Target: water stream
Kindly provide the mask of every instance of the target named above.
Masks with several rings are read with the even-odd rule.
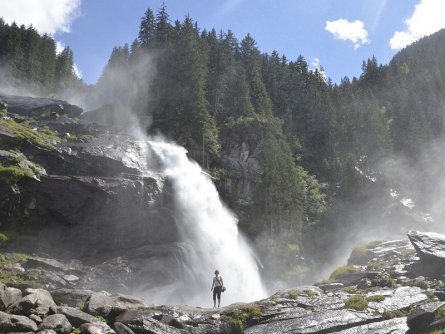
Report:
[[[222,294],[222,304],[226,305],[230,303],[254,301],[266,297],[266,292],[262,284],[258,264],[252,251],[245,239],[238,230],[236,217],[222,202],[215,186],[209,177],[196,162],[189,160],[183,147],[161,141],[148,141],[149,145],[160,161],[162,173],[170,180],[172,186],[175,209],[175,216],[186,254],[182,260],[185,268],[178,278],[179,289],[186,289],[189,297],[186,303],[190,305],[210,307],[212,303],[210,290],[215,269],[219,270],[228,290]],[[175,297],[178,286],[163,289],[163,298],[171,303],[185,302]]]

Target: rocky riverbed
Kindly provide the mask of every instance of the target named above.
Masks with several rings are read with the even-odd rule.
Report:
[[[246,304],[241,303],[225,306],[219,309],[210,309],[181,305],[152,305],[150,301],[119,293],[108,292],[98,289],[103,279],[116,280],[124,284],[125,261],[117,261],[95,266],[89,266],[79,261],[63,261],[24,254],[10,253],[2,254],[1,263],[0,308],[0,333],[116,333],[121,334],[178,333],[218,333],[222,334],[237,333],[263,334],[270,333],[381,333],[441,333],[445,325],[445,307],[444,264],[445,236],[433,233],[412,232],[408,233],[409,240],[381,241],[359,246],[354,249],[347,265],[337,268],[327,280],[311,286],[305,286],[279,291],[266,299]],[[136,274],[128,270],[126,275],[130,277]],[[428,274],[421,275],[426,267]]]

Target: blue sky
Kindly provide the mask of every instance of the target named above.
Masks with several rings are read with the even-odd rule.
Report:
[[[232,30],[240,41],[248,32],[254,37],[260,50],[269,53],[274,49],[291,60],[295,60],[301,53],[311,66],[323,66],[327,75],[337,82],[344,76],[360,76],[362,61],[374,55],[380,63],[386,64],[399,49],[423,36],[445,27],[445,0],[254,0],[164,0],[166,7],[172,21],[181,20],[188,14],[196,21],[201,29]],[[132,42],[137,36],[141,18],[148,7],[157,12],[163,0],[0,0],[0,12],[6,22],[16,21],[20,24],[33,24],[39,32],[51,33],[58,42],[73,49],[77,69],[86,83],[95,83],[109,57],[113,47]]]

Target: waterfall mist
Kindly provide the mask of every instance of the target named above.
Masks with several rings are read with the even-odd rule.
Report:
[[[149,301],[164,303],[186,303],[192,305],[209,306],[213,303],[210,290],[214,269],[219,270],[228,290],[222,294],[222,304],[257,300],[266,296],[261,280],[257,263],[252,250],[238,230],[236,217],[223,204],[215,187],[210,178],[197,163],[188,159],[184,148],[167,142],[150,140],[149,144],[159,159],[162,171],[170,181],[172,185],[176,220],[184,247],[184,253],[183,263],[178,263],[177,283],[173,286],[157,287],[144,293]]]

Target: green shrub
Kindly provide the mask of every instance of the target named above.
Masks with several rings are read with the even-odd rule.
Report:
[[[247,326],[257,321],[262,315],[262,311],[259,307],[255,306],[245,306],[240,309],[230,313],[221,316],[221,320],[229,323],[232,329],[232,334],[241,334]]]
[[[329,278],[329,280],[336,280],[339,275],[349,274],[354,273],[360,272],[362,271],[361,268],[353,265],[349,265],[345,266],[342,266],[335,269],[331,274]]]
[[[345,301],[345,306],[350,309],[358,310],[359,311],[366,310],[368,306],[368,302],[366,298],[360,295],[356,295],[349,298]]]

